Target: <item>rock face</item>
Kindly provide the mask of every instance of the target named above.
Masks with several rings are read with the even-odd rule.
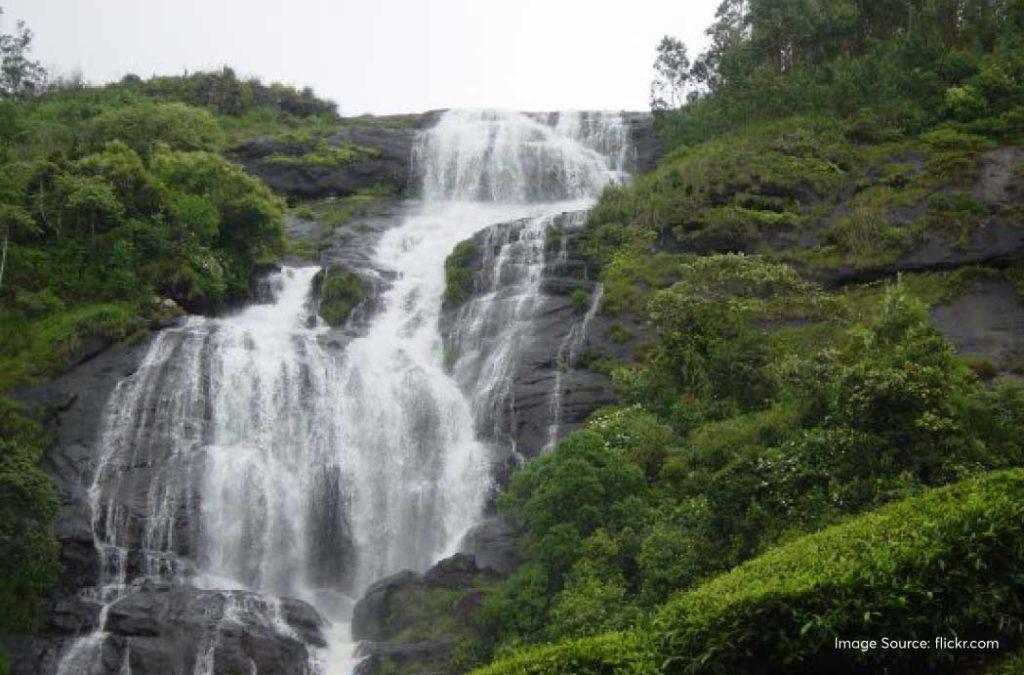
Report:
[[[310,605],[294,600],[268,601],[265,597],[245,592],[205,591],[184,587],[135,591],[112,605],[108,612],[105,639],[74,644],[71,636],[52,643],[37,638],[14,646],[13,673],[35,673],[54,672],[63,653],[67,652],[66,672],[96,674],[128,671],[139,675],[204,672],[254,672],[284,675],[310,672],[310,646],[324,646],[320,618]]]
[[[60,503],[60,511],[54,524],[60,547],[63,570],[56,592],[59,596],[74,594],[80,589],[95,584],[99,573],[91,526],[91,509],[88,496],[88,489],[95,468],[104,410],[108,399],[118,381],[134,372],[142,361],[148,347],[148,341],[132,346],[118,345],[105,350],[90,350],[88,358],[79,358],[76,366],[59,378],[16,393],[20,399],[43,411],[48,424],[56,433],[56,442],[45,459],[45,464],[54,482]]]
[[[179,587],[169,590],[137,592],[112,605],[107,621],[107,630],[114,636],[110,641],[109,651],[123,650],[120,659],[127,659],[133,673],[150,673],[195,672],[197,661],[203,660],[212,665],[210,672],[250,672],[286,674],[308,672],[309,646],[324,646],[320,619],[311,606],[296,600],[284,600],[274,604],[256,593],[207,591]]]
[[[973,195],[988,211],[971,223],[971,231],[965,239],[940,227],[930,227],[924,237],[915,243],[911,250],[892,263],[859,269],[843,268],[825,270],[817,276],[828,285],[839,285],[864,282],[895,275],[902,272],[945,270],[974,265],[1000,266],[1012,263],[1024,257],[1024,212],[1020,209],[1024,197],[1024,176],[1015,168],[1024,157],[1024,148],[1003,147],[987,152],[983,157],[981,171],[972,190]],[[894,213],[891,217],[909,221],[925,212],[927,205],[922,203],[907,209],[905,213]]]
[[[931,314],[935,325],[961,353],[988,360],[998,371],[1020,365],[1024,360],[1024,304],[1014,288],[1009,282],[999,279],[986,279],[974,282],[966,292],[951,302],[931,308]]]
[[[334,133],[320,140],[331,147],[352,146],[368,150],[349,162],[341,164],[324,164],[302,161],[302,157],[314,149],[316,141],[299,141],[260,137],[231,148],[231,156],[276,191],[296,197],[307,198],[350,195],[359,190],[384,184],[402,193],[408,184],[413,143],[418,129],[431,122],[433,115],[428,113],[421,115],[363,120],[358,118],[343,120]]]
[[[526,219],[495,225],[478,233],[469,242],[473,254],[463,261],[465,273],[472,277],[472,293],[463,303],[446,307],[441,323],[454,375],[466,391],[480,392],[482,379],[501,371],[497,386],[487,389],[486,400],[476,401],[479,434],[514,449],[519,458],[536,456],[555,439],[577,428],[591,411],[614,400],[608,377],[582,368],[590,351],[606,352],[603,333],[591,329],[602,321],[598,316],[601,289],[595,281],[596,273],[580,254],[580,236],[587,212],[568,212],[555,216],[550,222],[539,225],[537,219]],[[493,360],[494,353],[501,353],[502,362]]]
[[[463,553],[472,559],[476,567],[483,570],[490,570],[502,577],[512,574],[524,561],[524,555],[519,540],[519,532],[506,520],[498,516],[492,516],[475,527],[466,534],[460,547]]]
[[[425,587],[423,575],[407,570],[380,580],[370,586],[354,608],[352,627],[353,638],[360,640],[382,641],[404,629],[409,623],[408,619],[400,613],[407,608],[407,602],[403,602],[404,597]]]
[[[418,130],[428,127],[436,121],[440,111],[432,111],[423,114],[373,118],[347,118],[342,120],[335,131],[319,140],[330,146],[354,146],[371,151],[342,166],[301,161],[302,157],[315,148],[317,140],[301,140],[261,137],[247,141],[232,148],[229,155],[279,193],[301,198],[313,198],[349,195],[359,190],[383,184],[392,187],[396,193],[405,192],[416,175],[412,165],[413,147]],[[663,153],[663,148],[654,131],[651,115],[644,113],[624,113],[623,117],[629,128],[636,152],[630,167],[640,172],[652,168]]]
[[[358,675],[381,675],[385,673],[458,673],[466,670],[453,662],[454,649],[459,642],[481,638],[475,614],[488,590],[499,578],[493,571],[479,568],[472,556],[460,553],[441,561],[422,575],[411,571],[403,571],[372,584],[355,608],[352,625],[353,638],[363,641],[358,652],[364,658],[357,670]]]

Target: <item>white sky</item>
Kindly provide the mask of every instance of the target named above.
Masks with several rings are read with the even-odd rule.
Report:
[[[662,34],[672,34],[686,41],[692,57],[707,44],[703,31],[711,23],[718,0],[290,0],[2,0],[4,32],[9,32],[17,19],[25,19],[36,34],[35,56],[52,70],[67,73],[79,67],[88,81],[98,83],[116,79],[131,71],[139,75],[173,74],[230,65],[241,75],[313,87],[320,95],[337,101],[343,114],[413,112],[446,107],[499,107],[525,110],[590,109],[646,109],[655,47]]]

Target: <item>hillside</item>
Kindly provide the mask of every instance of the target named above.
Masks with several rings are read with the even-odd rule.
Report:
[[[282,520],[312,522],[327,535],[309,537],[314,599],[284,600],[291,636],[273,622],[229,634],[228,662],[241,668],[251,648],[283,673],[325,643],[319,610],[351,604],[363,675],[481,672],[488,675],[554,673],[1019,672],[1023,656],[1024,362],[1024,8],[1018,0],[912,0],[878,3],[819,0],[724,0],[704,54],[675,60],[673,106],[658,98],[653,114],[579,114],[562,127],[558,115],[469,112],[432,149],[460,172],[437,160],[443,219],[419,196],[413,142],[444,114],[345,118],[311,91],[241,79],[230,70],[89,86],[65,85],[0,100],[0,550],[0,635],[23,671],[56,661],[70,643],[106,626],[81,590],[104,580],[86,477],[101,454],[99,430],[116,383],[132,378],[157,337],[202,316],[206,349],[178,330],[166,341],[204,366],[181,376],[170,348],[152,388],[192,392],[207,405],[181,428],[204,428],[216,415],[210,363],[237,367],[217,392],[295,393],[260,401],[259,412],[283,417],[270,442],[292,458],[339,438],[377,454],[359,466],[376,480],[371,503],[409,516],[395,522],[348,511],[355,490],[339,464],[259,465],[258,478],[316,475],[298,490],[321,496],[325,515],[303,503]],[[150,667],[195,649],[216,596],[157,573],[109,605],[117,655],[138,644]],[[438,468],[476,445],[504,452],[483,455],[469,533],[454,556],[411,570],[358,566],[352,518],[363,517],[370,560],[417,547],[415,561],[453,546],[416,518],[442,522],[465,481]],[[309,332],[295,338],[262,316],[263,345],[242,327],[213,322],[266,300],[268,272],[305,264],[307,276],[290,276],[289,318]],[[140,533],[153,518],[146,501],[165,448],[124,461],[124,506]],[[835,639],[998,639],[999,648],[842,651]],[[586,123],[632,150],[632,179],[616,185]],[[192,540],[163,549],[138,546],[117,565],[141,567],[141,551],[196,566]],[[235,329],[244,348],[279,366],[253,375],[218,337]],[[251,501],[220,504],[234,514],[266,506],[263,492]],[[479,213],[498,205],[515,219],[477,223]],[[490,145],[462,140],[465,128],[488,130]],[[206,527],[175,511],[171,530]],[[141,421],[160,404],[127,400]],[[145,445],[167,430],[138,422]],[[501,201],[497,187],[543,198]],[[261,578],[244,596],[262,609]],[[278,586],[290,590],[297,574],[288,567]],[[555,212],[519,214],[549,201]]]

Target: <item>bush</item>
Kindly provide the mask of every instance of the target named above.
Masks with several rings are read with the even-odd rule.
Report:
[[[774,549],[674,599],[633,630],[522,651],[476,672],[480,675],[551,673],[655,673],[924,672],[977,661],[977,653],[939,649],[917,650],[878,649],[866,652],[834,649],[834,639],[879,636],[904,639],[955,636],[964,639],[998,639],[1003,650],[1014,647],[1024,636],[1024,581],[1019,572],[1024,562],[1024,469],[990,473],[893,504]]]
[[[611,633],[595,637],[582,639],[551,646],[534,648],[474,671],[475,675],[551,675],[557,673],[579,675],[646,675],[657,671],[655,658],[646,649],[645,643],[634,633]]]
[[[591,303],[590,295],[584,288],[575,288],[570,295],[570,304],[574,313],[579,314],[585,314],[588,310]]]
[[[812,672],[917,671],[948,666],[965,655],[940,649],[910,650],[837,651],[832,648],[835,637],[884,636],[905,638],[955,635],[965,639],[999,639],[1004,648],[1020,641],[1024,627],[1024,579],[1018,573],[1024,563],[1024,538],[1020,527],[1024,514],[1024,469],[988,474],[897,503],[775,549],[669,602],[653,620],[653,633],[667,673],[700,672],[712,673],[808,671]]]
[[[499,503],[502,509],[528,526],[544,557],[552,561],[558,560],[565,549],[574,550],[582,540],[601,527],[613,525],[620,515],[615,508],[617,504],[627,504],[629,499],[643,494],[647,484],[639,466],[627,459],[621,451],[608,446],[601,435],[593,431],[581,431],[561,441],[554,452],[530,462],[513,476],[506,494],[501,496]]]
[[[0,605],[5,609],[0,614],[0,633],[29,632],[37,627],[39,602],[58,575],[57,544],[53,536],[52,520],[58,509],[57,496],[49,477],[39,464],[49,441],[40,426],[24,415],[9,399],[0,397]]]
[[[97,117],[88,124],[84,133],[86,147],[93,150],[99,150],[111,140],[120,140],[143,156],[147,156],[161,143],[175,150],[195,151],[216,149],[223,139],[217,121],[209,111],[178,103],[161,103],[143,102],[110,111]]]
[[[470,298],[474,289],[474,274],[470,266],[478,252],[476,244],[470,240],[458,244],[447,258],[445,262],[445,287],[443,302],[446,307],[454,307],[460,305]]]
[[[352,312],[364,298],[363,280],[359,275],[343,268],[335,268],[327,272],[321,277],[319,291],[320,298],[319,313],[326,323],[333,327],[343,326]]]

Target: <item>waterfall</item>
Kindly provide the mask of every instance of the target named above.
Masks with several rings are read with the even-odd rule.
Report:
[[[59,673],[130,672],[133,652],[129,638],[111,667],[108,616],[134,594],[163,588],[194,588],[209,615],[190,661],[194,673],[216,672],[223,637],[249,624],[292,640],[298,639],[277,598],[306,600],[335,625],[333,645],[304,666],[307,672],[346,672],[346,625],[353,601],[374,580],[403,569],[423,569],[455,550],[462,535],[479,519],[492,486],[497,442],[515,443],[488,432],[487,426],[507,403],[509,378],[531,337],[533,324],[542,307],[541,282],[548,261],[548,235],[552,228],[577,227],[603,186],[623,179],[630,160],[625,126],[617,115],[565,113],[548,117],[486,110],[447,112],[419,137],[412,163],[423,188],[420,205],[382,236],[372,258],[391,280],[364,332],[340,349],[316,314],[310,290],[318,267],[286,267],[269,278],[273,299],[220,318],[196,317],[156,335],[140,368],[119,384],[108,403],[99,458],[90,489],[93,531],[102,574],[91,594],[102,606],[98,630],[76,641],[62,657]],[[481,235],[489,286],[459,311],[456,361],[446,359],[441,323],[445,259],[460,241]],[[569,365],[599,304],[599,295],[559,352]]]

